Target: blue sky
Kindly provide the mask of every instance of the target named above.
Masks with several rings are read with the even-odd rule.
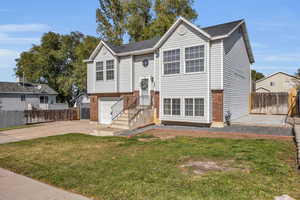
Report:
[[[251,42],[253,49],[256,63],[251,67],[267,75],[279,71],[294,74],[300,65],[300,28],[299,24],[300,20],[300,5],[299,0],[253,0],[249,1],[233,0],[224,1],[216,0],[195,0],[194,7],[200,15],[196,23],[202,26],[213,25],[243,18],[247,24]],[[12,0],[8,1],[2,1],[0,9],[0,81],[15,81],[14,73],[13,69],[15,65],[14,59],[23,51],[28,50],[32,44],[38,44],[41,36],[44,32],[51,31],[65,34],[74,31],[79,31],[83,33],[96,36],[95,10],[98,5],[98,0],[53,0],[49,1],[31,0],[21,1]]]

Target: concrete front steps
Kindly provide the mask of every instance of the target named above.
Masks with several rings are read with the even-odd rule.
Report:
[[[108,127],[116,129],[129,130],[130,128],[129,124],[129,120],[128,111],[126,110],[125,112],[120,115],[117,119],[113,120],[112,124]]]

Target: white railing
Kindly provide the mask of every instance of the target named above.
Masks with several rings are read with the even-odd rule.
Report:
[[[123,113],[124,109],[124,101],[123,97],[119,99],[111,108],[112,121],[113,120],[117,118],[117,117]]]

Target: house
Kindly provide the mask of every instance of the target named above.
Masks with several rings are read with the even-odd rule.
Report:
[[[0,110],[7,111],[20,111],[36,109],[41,109],[45,110],[54,109],[64,109],[68,108],[67,104],[56,104],[56,97],[58,93],[51,88],[46,84],[37,84],[25,82],[0,82]]]
[[[283,72],[278,72],[271,75],[256,81],[256,92],[264,93],[273,92],[288,92],[291,90],[290,89],[298,87],[300,84],[300,79],[294,76],[287,74]]]
[[[126,113],[133,107],[139,108],[146,105],[154,107],[158,121],[162,123],[190,123],[202,125],[219,124],[224,122],[226,114],[230,112],[232,119],[237,118],[248,113],[249,94],[251,90],[251,79],[250,66],[254,61],[246,27],[245,21],[241,20],[213,26],[200,28],[184,18],[180,17],[161,38],[154,38],[150,40],[116,46],[102,40],[86,62],[87,66],[87,87],[91,100],[91,120],[106,124],[114,123],[122,113]],[[128,106],[128,97],[133,97],[140,100],[133,106]]]

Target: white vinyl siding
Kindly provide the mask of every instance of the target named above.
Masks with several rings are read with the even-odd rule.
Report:
[[[174,49],[176,50],[172,50],[164,51],[163,54],[164,70],[164,74],[166,75],[171,74],[176,74],[180,73],[180,49]]]
[[[223,89],[223,56],[224,58],[223,42],[222,40],[218,40],[216,41],[212,41],[210,46],[211,46],[210,51],[211,59],[210,57],[210,62],[211,84],[211,89],[217,90],[219,89]]]
[[[197,46],[185,48],[185,71],[186,73],[197,72],[203,72],[204,70],[204,66],[205,58],[204,60],[205,53],[205,49],[204,45],[200,45],[202,46]]]
[[[231,114],[231,119],[235,119],[240,117],[249,113],[249,106],[250,84],[250,64],[243,37],[241,33],[237,30],[228,38],[224,42],[224,49],[225,53],[224,58],[224,118],[228,110]]]
[[[132,91],[133,79],[132,73],[133,69],[132,70],[133,64],[132,57],[130,56],[126,56],[128,57],[120,57],[119,72],[119,84],[118,82],[119,88],[119,92],[130,92]]]
[[[133,83],[134,83],[134,87],[133,87],[136,91],[140,90],[140,81],[142,77],[154,77],[154,54],[152,53],[153,54],[148,54],[136,56],[134,56],[134,68],[133,72],[134,76]],[[147,67],[143,66],[143,62],[146,58],[149,62],[148,66]],[[153,86],[158,84],[156,82],[151,82],[150,88],[154,88],[155,87]]]
[[[165,121],[179,121],[184,122],[205,123],[209,123],[209,109],[210,93],[208,71],[209,73],[209,54],[210,48],[209,41],[202,35],[187,25],[183,23],[181,23],[169,38],[162,45],[160,49],[160,61],[159,61],[161,69],[160,74],[160,85],[161,101],[160,120]],[[204,71],[200,73],[185,73],[185,49],[190,47],[199,46],[204,45]],[[175,50],[180,48],[180,73],[176,74],[172,74],[164,75],[164,65],[163,52],[171,50]],[[185,116],[184,106],[184,98],[204,98],[204,115],[199,117],[189,116]],[[172,116],[174,115],[164,115],[163,110],[163,98],[181,98],[181,111],[180,115]],[[183,35],[178,33],[178,29],[186,29],[185,34]]]
[[[94,62],[93,65],[93,70],[92,72],[93,76],[93,80],[94,80],[92,84],[89,88],[90,88],[89,93],[114,93],[118,91],[117,82],[117,74],[118,64],[117,60],[106,47],[103,46],[96,57]],[[104,68],[104,80],[102,81],[96,81],[96,63],[98,63],[99,62],[103,62]],[[113,67],[113,71],[111,67],[109,67],[109,71],[108,73],[111,75],[107,75],[107,66],[107,61],[112,61],[112,59],[114,64]],[[113,78],[113,80],[107,80],[107,78]],[[91,67],[87,69],[91,70]],[[114,74],[112,76],[111,72],[112,73]],[[89,71],[88,74],[90,73]]]

